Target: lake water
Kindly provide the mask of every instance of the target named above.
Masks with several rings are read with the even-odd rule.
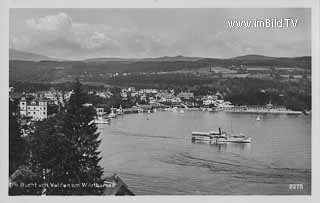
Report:
[[[187,111],[183,114],[176,112],[158,112],[150,114],[133,114],[121,116],[113,120],[110,125],[105,125],[100,129],[102,141],[100,148],[102,156],[101,164],[104,168],[106,174],[117,173],[136,195],[252,195],[279,194],[311,194],[311,116],[299,115],[260,115],[261,121],[256,121],[257,114],[241,114],[220,112],[216,113],[192,111]],[[191,138],[191,131],[207,131],[216,130],[220,127],[227,132],[241,132],[252,137],[252,142],[248,144],[216,144],[192,143]],[[295,190],[289,189],[289,184],[303,184],[303,189]]]

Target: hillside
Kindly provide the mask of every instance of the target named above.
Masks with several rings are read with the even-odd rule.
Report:
[[[243,65],[248,66],[264,66],[285,67],[297,67],[310,70],[311,68],[311,56],[293,57],[270,57],[258,55],[245,55],[247,56],[233,57],[235,58],[225,59],[209,59],[211,58],[199,60],[198,62],[201,62],[225,67],[234,65],[235,66]]]
[[[9,59],[12,60],[18,60],[33,61],[50,60],[55,60],[51,58],[43,55],[27,52],[17,50],[13,49],[9,49]]]
[[[227,59],[221,59],[205,58],[196,60],[192,57],[184,57],[180,56],[176,57],[161,57],[150,61],[150,60],[143,59],[130,61],[125,59],[108,61],[60,61],[44,60],[40,61],[20,60],[10,60],[9,67],[9,75],[11,81],[27,81],[50,82],[61,82],[73,80],[74,78],[78,77],[88,81],[101,81],[108,82],[110,74],[119,73],[139,73],[184,71],[188,71],[207,70],[208,67],[221,67],[227,69],[239,67],[261,67],[263,66],[268,67],[281,68],[285,67],[290,68],[297,68],[309,71],[311,70],[311,56],[288,58],[265,57],[257,55],[251,56],[253,55]]]
[[[275,58],[276,57],[272,57],[260,55],[242,55],[244,56],[240,56],[232,58],[230,59],[234,60],[274,60]]]
[[[172,57],[168,56],[153,58],[90,58],[83,61],[87,62],[140,62],[152,62],[171,61],[196,61],[202,59],[201,57],[187,57],[179,55],[178,56],[174,56]]]

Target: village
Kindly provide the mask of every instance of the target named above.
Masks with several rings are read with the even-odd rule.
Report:
[[[176,93],[174,90],[144,89],[137,89],[133,87],[126,88],[122,88],[120,92],[118,93],[121,98],[119,102],[115,102],[110,106],[102,102],[112,99],[116,95],[108,90],[104,91],[91,91],[87,92],[89,98],[92,97],[100,98],[99,102],[87,104],[95,107],[97,114],[97,119],[115,117],[115,114],[137,113],[154,111],[154,109],[169,110],[175,111],[177,108],[209,111],[213,111],[212,107],[221,108],[233,107],[232,103],[223,100],[223,94],[217,92],[214,94],[202,96],[195,96],[194,93],[189,91]],[[70,98],[72,91],[64,92],[52,88],[48,91],[26,92],[15,92],[13,86],[10,89],[10,100],[16,102],[18,107],[17,112],[23,123],[46,120],[49,116],[53,116],[60,111],[60,110]],[[129,101],[132,104],[123,108],[122,104]]]

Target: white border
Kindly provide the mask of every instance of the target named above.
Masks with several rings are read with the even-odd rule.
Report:
[[[2,0],[0,4],[0,14],[1,18],[0,23],[1,28],[0,37],[0,60],[0,89],[1,93],[0,96],[1,122],[1,147],[0,152],[1,184],[0,189],[2,195],[1,202],[39,202],[48,201],[52,202],[73,200],[71,201],[83,202],[88,200],[98,202],[114,201],[116,202],[123,201],[144,202],[155,201],[159,202],[168,201],[207,202],[238,202],[236,203],[262,201],[266,202],[275,201],[298,202],[319,202],[319,188],[320,172],[319,157],[320,153],[319,146],[320,142],[319,127],[320,122],[319,99],[320,86],[319,85],[320,68],[319,63],[319,0],[252,0],[224,0],[220,1],[214,0],[119,0],[41,0]],[[147,196],[125,197],[108,197],[110,196],[96,197],[87,196],[79,197],[30,197],[26,196],[18,197],[9,197],[8,194],[8,99],[8,80],[9,76],[8,65],[9,35],[9,8],[207,8],[260,8],[299,7],[312,8],[312,195],[310,196]]]

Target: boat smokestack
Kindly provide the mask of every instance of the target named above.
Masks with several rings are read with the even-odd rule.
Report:
[[[221,129],[219,126],[219,134],[221,135],[222,134]]]

